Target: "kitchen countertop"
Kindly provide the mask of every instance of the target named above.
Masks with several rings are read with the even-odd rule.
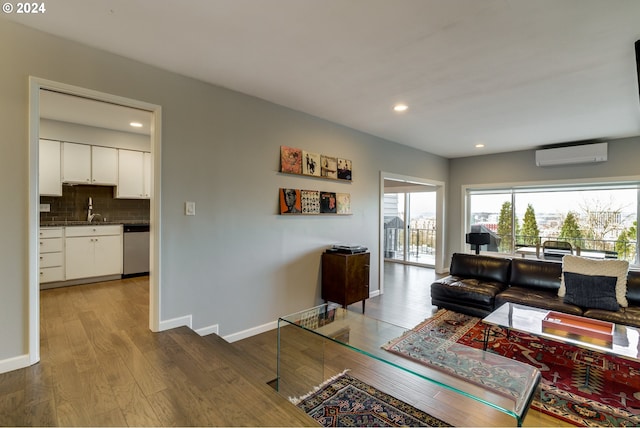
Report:
[[[40,227],[59,227],[66,226],[64,227],[73,226],[90,226],[113,225],[149,225],[149,220],[138,220],[116,221],[97,221],[93,222],[73,220],[56,220],[54,221],[44,221],[40,222]]]

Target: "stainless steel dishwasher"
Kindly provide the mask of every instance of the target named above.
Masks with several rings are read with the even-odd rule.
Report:
[[[123,224],[123,277],[130,277],[149,274],[149,269],[150,240],[149,231],[149,225],[133,224]]]

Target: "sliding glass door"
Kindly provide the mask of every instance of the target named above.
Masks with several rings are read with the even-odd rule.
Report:
[[[384,193],[384,251],[386,260],[431,266],[435,265],[436,229],[436,194],[433,190],[429,192],[406,192]]]

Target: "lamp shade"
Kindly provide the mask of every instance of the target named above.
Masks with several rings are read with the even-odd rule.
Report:
[[[486,245],[490,243],[490,234],[488,233],[467,233],[466,236],[466,242],[467,244],[478,245]]]

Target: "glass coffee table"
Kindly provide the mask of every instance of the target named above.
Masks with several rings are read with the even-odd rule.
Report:
[[[485,417],[484,422],[450,421],[443,417],[445,421],[460,425],[493,425],[497,420],[515,421],[520,427],[532,400],[541,377],[538,368],[512,360],[482,350],[455,344],[465,349],[461,354],[455,353],[451,360],[437,361],[446,369],[448,364],[454,366],[455,355],[463,355],[479,359],[491,368],[516,370],[525,380],[517,393],[510,396],[493,390],[443,369],[398,355],[383,349],[383,345],[407,333],[406,328],[382,321],[330,304],[325,304],[279,318],[278,323],[277,390],[285,396],[298,397],[307,393],[327,379],[347,369],[362,380],[380,383],[383,391],[412,404],[411,400],[424,403],[425,408],[420,409],[439,417],[431,410],[435,409],[450,415],[460,414],[461,410],[480,409],[480,417]],[[394,391],[384,391],[384,387],[390,388]]]
[[[604,346],[594,343],[586,338],[579,335],[555,335],[542,330],[542,321],[551,311],[547,309],[542,309],[514,303],[505,303],[500,307],[482,320],[486,325],[484,341],[485,350],[489,337],[489,329],[491,325],[504,328],[508,331],[513,330],[588,349],[615,356],[626,358],[638,362],[640,353],[639,348],[640,329],[613,323],[613,335],[611,344]]]

